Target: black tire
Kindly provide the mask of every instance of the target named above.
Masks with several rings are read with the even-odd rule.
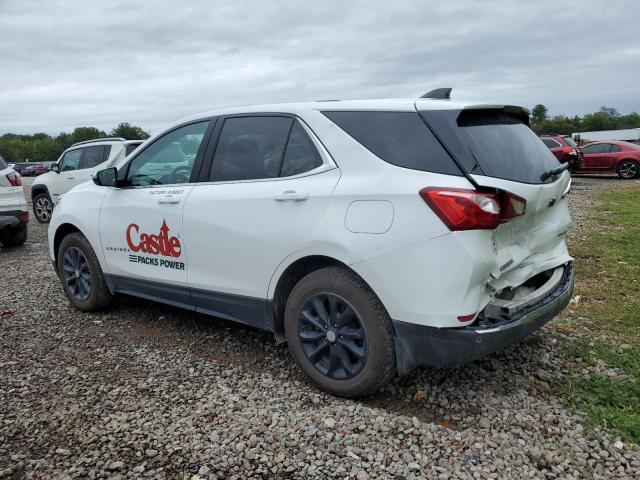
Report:
[[[83,311],[95,311],[103,309],[108,306],[112,299],[112,295],[109,290],[101,267],[93,249],[89,242],[82,234],[75,232],[64,237],[58,251],[58,273],[66,295],[74,306]],[[69,270],[73,264],[68,261],[78,257],[79,266],[74,271]],[[87,280],[89,284],[89,289],[85,288]],[[80,294],[80,286],[82,286],[82,294]],[[78,284],[78,289],[73,288]],[[85,259],[82,263],[81,258]]]
[[[41,223],[49,223],[50,221],[53,209],[53,203],[51,199],[47,193],[40,193],[33,198],[33,212],[36,219]]]
[[[640,165],[636,160],[627,159],[623,160],[618,164],[617,171],[618,176],[623,179],[634,179],[640,177]]]
[[[306,376],[322,390],[338,396],[352,398],[368,395],[385,386],[396,372],[395,349],[392,322],[386,310],[379,299],[363,280],[353,272],[343,267],[327,267],[311,273],[300,280],[293,289],[287,301],[284,321],[285,333],[291,353]],[[309,315],[309,305],[314,305],[313,300],[327,298],[325,305],[329,308],[330,299],[339,304],[337,308],[351,308],[355,315],[349,316],[357,319],[356,325],[361,325],[361,330],[352,327],[349,331],[364,331],[364,338],[357,340],[360,350],[365,352],[364,357],[354,357],[349,349],[341,347],[346,340],[340,333],[347,331],[341,329],[333,330],[329,324],[329,329],[322,330],[318,327],[308,327],[308,317],[301,318],[305,310]],[[313,351],[323,342],[330,345],[323,351],[330,357],[326,362],[328,372],[321,372],[318,359],[315,364],[309,357],[309,341],[309,332],[313,336],[323,336],[317,340],[319,344],[312,344]],[[348,368],[357,371],[353,372],[342,367],[344,351],[348,353],[348,360],[363,358],[358,364],[357,370],[350,362]],[[314,322],[323,316],[316,312]],[[341,363],[337,368],[331,368],[337,362]],[[345,377],[339,378],[338,371]],[[305,341],[300,337],[304,333]],[[331,313],[331,319],[336,318]],[[333,331],[330,337],[329,330]]]
[[[0,231],[0,243],[5,247],[13,247],[21,245],[25,242],[27,238],[28,230],[27,224],[23,223],[18,227],[14,228],[6,228]]]

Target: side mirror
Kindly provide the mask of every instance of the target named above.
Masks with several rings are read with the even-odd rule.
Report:
[[[60,167],[58,163],[52,163],[50,167],[50,171],[57,173],[60,173]]]
[[[99,186],[118,187],[117,168],[112,167],[110,168],[104,169],[97,172],[93,179],[94,183]]]

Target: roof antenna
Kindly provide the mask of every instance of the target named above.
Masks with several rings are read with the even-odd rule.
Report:
[[[450,100],[450,95],[453,88],[444,87],[446,88],[438,88],[430,91],[419,98],[437,99],[444,100]]]

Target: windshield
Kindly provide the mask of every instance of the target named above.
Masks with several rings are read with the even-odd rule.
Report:
[[[470,173],[525,183],[534,184],[545,183],[541,178],[543,173],[560,165],[557,159],[534,132],[515,114],[507,113],[502,110],[486,109],[440,111],[426,110],[421,112],[427,122],[454,155]]]

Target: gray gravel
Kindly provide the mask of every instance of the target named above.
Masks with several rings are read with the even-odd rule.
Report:
[[[46,228],[32,221],[27,245],[0,253],[0,478],[350,478],[640,478],[640,449],[604,432],[586,434],[582,417],[550,393],[550,379],[570,372],[573,367],[560,349],[551,324],[518,346],[456,370],[421,369],[409,377],[394,380],[385,391],[362,401],[343,400],[323,393],[308,384],[292,362],[285,346],[275,344],[270,334],[132,298],[120,298],[110,310],[97,314],[78,313],[67,301],[46,256]],[[591,188],[617,188],[615,180],[575,179],[571,203],[575,214],[588,199]]]

